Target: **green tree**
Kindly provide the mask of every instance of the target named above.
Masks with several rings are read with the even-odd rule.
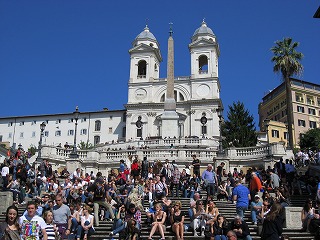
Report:
[[[305,133],[301,135],[300,140],[300,147],[301,149],[310,148],[313,150],[318,149],[320,149],[320,128],[314,128],[316,129],[311,129],[309,130]]]
[[[78,143],[78,148],[82,150],[91,149],[94,147],[92,144],[87,141],[88,142],[80,141],[79,145]]]
[[[303,54],[299,52],[295,49],[299,46],[299,42],[293,42],[291,38],[285,38],[281,41],[276,41],[275,46],[270,49],[274,55],[271,60],[274,64],[273,71],[282,75],[282,78],[285,83],[286,95],[287,111],[287,115],[288,131],[289,139],[288,146],[293,150],[293,131],[292,126],[294,122],[293,116],[292,103],[291,82],[290,78],[294,75],[300,75],[303,70],[303,65],[299,62],[303,59]]]
[[[228,119],[222,124],[221,128],[222,132],[222,136],[224,137],[223,144],[225,148],[230,146],[239,147],[248,147],[256,145],[257,141],[256,129],[254,125],[254,120],[253,116],[249,112],[249,111],[245,109],[244,104],[238,101],[239,102],[234,102],[232,106],[229,106],[229,110],[227,114]]]

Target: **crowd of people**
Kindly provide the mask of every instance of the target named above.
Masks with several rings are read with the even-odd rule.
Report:
[[[127,166],[124,160],[120,160],[118,169],[113,169],[106,177],[100,172],[85,173],[79,168],[70,173],[66,167],[61,172],[53,171],[49,162],[45,160],[37,166],[28,164],[28,158],[20,152],[5,160],[1,167],[3,186],[2,191],[12,191],[14,204],[7,209],[6,222],[0,225],[0,236],[7,237],[2,239],[89,239],[103,220],[112,222],[112,230],[109,234],[110,239],[117,234],[120,239],[138,240],[141,236],[141,229],[144,224],[149,230],[148,239],[152,239],[155,233],[160,235],[161,239],[166,239],[166,232],[170,229],[177,240],[183,240],[186,231],[193,232],[194,236],[217,240],[236,239],[252,240],[248,224],[259,225],[261,239],[278,239],[282,235],[283,217],[282,210],[290,204],[290,196],[294,194],[302,194],[302,190],[306,189],[312,198],[320,200],[319,195],[318,178],[299,173],[293,160],[280,161],[266,169],[249,168],[246,173],[236,168],[228,172],[223,161],[217,167],[209,163],[203,171],[203,166],[197,156],[193,155],[193,160],[182,168],[173,160],[150,162],[145,157],[142,161],[136,156],[130,156],[131,165]],[[301,223],[303,231],[316,232],[320,223],[320,219],[313,200],[308,199],[301,213]],[[228,221],[224,215],[220,212],[214,201],[223,201],[227,204],[235,204],[236,208],[233,219]],[[188,211],[183,211],[182,204],[180,197],[189,198]],[[18,213],[18,204],[26,204],[26,212]],[[250,223],[243,218],[246,211],[250,211]],[[320,207],[319,200],[316,205]],[[26,197],[30,200],[26,203]],[[142,221],[143,215],[146,220]]]

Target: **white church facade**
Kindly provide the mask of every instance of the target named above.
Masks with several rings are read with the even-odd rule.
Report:
[[[173,93],[176,106],[177,122],[177,130],[173,136],[164,136],[162,123],[167,91],[167,78],[160,78],[160,65],[162,61],[160,46],[157,40],[147,26],[135,39],[129,52],[130,58],[130,73],[128,87],[128,101],[123,110],[107,110],[88,112],[81,112],[77,124],[77,144],[81,141],[91,143],[95,145],[108,143],[127,142],[139,139],[147,139],[172,137],[176,138],[195,137],[213,139],[218,140],[220,135],[219,120],[219,112],[223,107],[220,97],[220,84],[218,72],[219,45],[216,36],[203,20],[201,25],[194,33],[189,44],[190,56],[191,76],[174,77],[173,84]],[[40,135],[40,124],[44,121],[46,125],[42,144],[56,146],[60,144],[63,146],[66,142],[72,146],[75,132],[75,122],[72,112],[62,114],[56,114],[29,116],[5,117],[0,118],[0,142],[6,142],[13,146],[21,145],[26,149],[32,146],[38,146]],[[217,147],[218,141],[213,141]]]

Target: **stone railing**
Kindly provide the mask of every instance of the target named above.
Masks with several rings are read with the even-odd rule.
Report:
[[[174,160],[180,165],[184,165],[192,162],[192,156],[196,155],[203,164],[211,163],[215,160],[228,162],[227,167],[244,166],[254,166],[266,162],[277,160],[281,157],[286,157],[288,153],[286,152],[281,144],[273,144],[269,146],[262,146],[243,148],[235,148],[225,149],[224,154],[217,154],[218,151],[217,146],[207,147],[203,146],[205,141],[212,142],[216,141],[212,139],[205,139],[189,138],[187,139],[160,139],[145,141],[137,141],[129,142],[128,144],[136,147],[129,149],[124,149],[126,148],[116,150],[115,146],[112,148],[109,146],[107,151],[105,146],[98,149],[80,150],[77,151],[79,157],[77,161],[81,162],[82,166],[91,166],[92,168],[107,167],[112,167],[118,165],[121,159],[125,160],[130,165],[129,156],[136,155],[142,160],[144,156],[150,161],[164,161],[165,159]],[[65,166],[66,162],[69,158],[72,149],[67,149],[50,146],[42,146],[42,156],[44,159],[48,159],[57,165],[61,165]],[[123,142],[121,147],[124,147]]]
[[[269,155],[269,147],[267,146],[259,146],[257,147],[238,148],[231,148],[227,150],[227,155],[231,157],[235,157],[238,159],[244,158],[245,159],[254,157],[253,158],[261,157]]]
[[[218,139],[212,139],[214,138],[209,139],[205,138],[168,138],[166,139],[151,139],[131,141],[108,144],[101,146],[96,148],[96,151],[111,151],[115,149],[121,151],[127,149],[131,149],[134,147],[135,149],[148,147],[149,148],[160,148],[173,146],[174,147],[179,148],[183,147],[194,148],[201,146],[201,148],[207,148],[209,147],[217,150],[219,142]]]

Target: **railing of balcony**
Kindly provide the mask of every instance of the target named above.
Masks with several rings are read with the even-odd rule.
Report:
[[[199,70],[199,74],[207,74],[208,72],[208,70]]]
[[[263,146],[259,147],[255,147],[241,148],[237,148],[235,149],[236,153],[236,156],[239,157],[255,156],[268,155],[269,153],[268,146]]]
[[[139,79],[146,78],[146,75],[137,75],[138,80]]]

